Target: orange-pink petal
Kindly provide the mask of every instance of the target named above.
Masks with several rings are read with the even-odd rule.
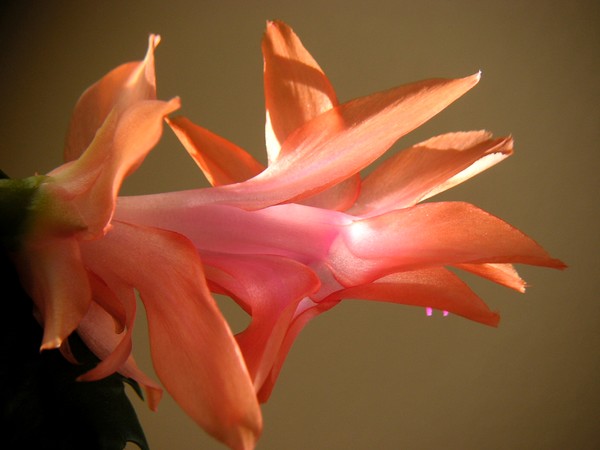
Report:
[[[115,109],[121,111],[140,100],[152,100],[156,98],[156,84],[154,68],[154,50],[160,41],[160,37],[156,35],[150,35],[147,53],[144,60],[124,64],[112,70],[83,93],[76,104],[68,130],[64,152],[64,160],[69,161],[77,159],[91,143],[95,135],[111,112]]]
[[[400,272],[388,275],[373,282],[361,285],[352,286],[336,292],[327,297],[324,301],[343,299],[359,299],[389,302],[400,304],[434,308],[443,311],[448,311],[474,321],[493,326],[497,326],[499,321],[499,315],[491,311],[483,301],[459,278],[448,270],[442,267],[434,267],[413,271]]]
[[[117,195],[124,178],[135,170],[158,141],[162,133],[164,116],[179,108],[180,104],[178,97],[166,102],[155,100],[140,101],[128,107],[124,112],[117,113],[114,109],[109,115],[88,148],[79,159],[63,165],[51,173],[57,183],[73,197],[72,201],[87,226],[86,238],[97,238],[107,231],[112,216]]]
[[[291,259],[272,255],[245,255],[203,254],[203,259],[207,267],[207,278],[213,284],[218,285],[221,291],[229,294],[248,311],[252,318],[250,325],[236,337],[257,391],[261,389],[265,379],[270,371],[298,304],[303,298],[312,294],[319,288],[320,283],[315,273],[306,266]]]
[[[366,177],[361,186],[361,191],[356,203],[348,212],[357,215],[373,215],[396,209],[412,206],[421,201],[447,189],[475,175],[481,171],[501,161],[512,154],[512,138],[493,139],[490,133],[482,131],[450,133],[435,137],[400,152],[385,161]]]
[[[357,221],[345,229],[340,239],[332,245],[330,256],[335,274],[339,281],[346,286],[368,282],[392,272],[436,265],[452,265],[466,263],[519,263],[563,269],[564,263],[551,257],[540,245],[520,231],[498,218],[468,203],[456,202],[423,203],[412,207]]]
[[[266,114],[266,141],[269,164],[278,158],[284,141],[298,128],[321,113],[327,111],[337,104],[335,92],[330,82],[318,64],[306,49],[291,28],[281,21],[269,21],[262,42],[262,48],[264,63],[264,83]],[[286,147],[284,151],[294,151],[292,147]]]
[[[203,172],[211,185],[216,186],[242,182],[256,175],[264,170],[264,166],[251,155],[241,148],[229,141],[193,123],[185,117],[167,118],[167,122],[185,148]]]
[[[520,276],[512,264],[498,264],[491,263],[487,264],[456,264],[457,268],[467,271],[509,288],[513,289],[522,293],[525,292],[526,283]]]
[[[58,348],[77,326],[88,310],[91,300],[91,292],[86,271],[83,266],[79,247],[75,238],[67,237],[49,237],[41,241],[30,241],[25,243],[17,256],[16,261],[23,286],[33,300],[37,310],[40,314],[44,330],[41,349],[47,349]]]
[[[312,196],[353,176],[380,156],[398,139],[438,113],[474,86],[479,81],[479,73],[462,79],[436,79],[422,81],[364,97],[342,104],[317,116],[293,132],[284,142],[280,157],[260,174],[244,182],[208,189],[176,192],[165,194],[173,207],[185,208],[200,204],[223,203],[248,209],[258,209],[285,202],[298,201]],[[134,200],[142,207],[152,207],[156,200],[154,196],[144,196]]]
[[[114,275],[138,290],[148,317],[151,353],[155,370],[164,386],[185,412],[209,433],[234,449],[251,448],[261,431],[262,420],[251,380],[236,342],[206,286],[202,265],[194,248],[186,238],[175,233],[115,221],[113,229],[102,240],[86,242],[86,260],[98,265],[96,270],[103,279],[107,277],[102,273],[114,269]]]

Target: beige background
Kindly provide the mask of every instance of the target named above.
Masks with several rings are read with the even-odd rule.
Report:
[[[265,429],[259,450],[351,449],[600,449],[600,334],[598,178],[599,124],[599,10],[597,1],[328,1],[278,2],[191,1],[15,2],[19,6],[3,6],[0,28],[0,167],[14,178],[47,171],[60,164],[63,138],[72,106],[83,89],[117,64],[144,56],[148,32],[164,36],[156,57],[160,97],[182,96],[184,115],[264,157],[261,38],[266,18],[280,18],[292,25],[332,80],[342,101],[421,78],[462,76],[483,69],[481,85],[421,129],[403,139],[404,144],[447,131],[487,128],[499,135],[512,133],[516,141],[516,156],[442,197],[470,201],[521,228],[570,265],[566,272],[524,267],[522,273],[532,286],[524,296],[479,280],[472,285],[503,318],[497,330],[456,318],[426,317],[421,310],[400,306],[349,301],[309,325],[293,348],[270,402],[264,407]],[[167,129],[164,139],[122,191],[129,194],[193,187],[202,183],[199,173]],[[221,449],[166,399],[156,415],[137,402],[153,450]],[[148,367],[143,322],[139,320],[136,352],[144,367]]]

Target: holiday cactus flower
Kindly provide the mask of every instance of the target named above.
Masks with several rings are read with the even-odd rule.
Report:
[[[66,339],[75,330],[101,361],[95,368],[79,377],[82,382],[99,379],[117,371],[140,382],[146,389],[150,408],[156,409],[162,389],[139,370],[131,356],[132,336],[136,305],[135,291],[139,292],[148,317],[151,351],[154,367],[162,383],[186,412],[210,433],[234,449],[252,448],[261,430],[261,416],[253,386],[237,344],[208,289],[201,262],[193,245],[184,237],[173,232],[115,220],[113,216],[117,195],[123,179],[136,169],[161,136],[165,116],[179,107],[179,98],[163,102],[156,99],[154,52],[160,37],[151,35],[145,60],[119,66],[85,91],[76,105],[68,132],[64,155],[67,162],[46,175],[23,180],[2,180],[5,198],[27,198],[28,212],[23,214],[19,234],[9,242],[22,284],[34,302],[36,316],[44,327],[41,350],[60,348],[67,358],[72,358]]]
[[[168,119],[171,127],[214,187],[118,200],[116,218],[175,231],[191,238],[200,254],[211,290],[231,296],[253,318],[247,328],[236,336],[261,402],[268,399],[284,359],[298,333],[309,320],[348,298],[393,302],[447,311],[489,325],[497,325],[499,318],[449,267],[467,271],[522,292],[525,285],[513,266],[514,262],[562,269],[563,265],[530,238],[502,220],[470,204],[461,202],[419,203],[462,182],[513,154],[511,137],[494,138],[487,130],[442,134],[395,154],[362,180],[359,172],[379,157],[400,138],[432,117],[477,84],[481,74],[455,79],[435,79],[412,83],[340,104],[328,79],[291,29],[282,22],[269,22],[263,38],[267,168],[238,146],[182,117]]]

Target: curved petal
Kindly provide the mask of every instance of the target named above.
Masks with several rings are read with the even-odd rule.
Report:
[[[270,164],[279,157],[283,142],[298,128],[318,115],[331,109],[338,104],[334,88],[318,64],[306,49],[291,28],[281,21],[267,22],[267,28],[262,43],[264,63],[264,83],[266,114],[266,125],[265,130],[268,159]],[[337,210],[344,210],[350,207],[358,195],[361,177],[357,174],[335,186],[302,201],[303,204]],[[286,146],[286,151],[296,151],[292,146]]]
[[[88,277],[93,295],[93,301],[99,305],[104,310],[111,315],[115,323],[115,332],[120,333],[125,329],[128,320],[125,306],[107,284],[99,277],[94,273],[88,270]]]
[[[327,111],[337,104],[335,92],[331,84],[318,64],[306,49],[291,28],[281,21],[269,21],[262,42],[262,48],[264,63],[264,83],[266,114],[266,126],[265,130],[268,159],[270,164],[278,158],[283,143],[292,132],[321,113]],[[285,151],[293,151],[293,148],[287,147]]]
[[[334,307],[340,302],[340,300],[315,302],[309,298],[305,298],[300,303],[294,317],[289,326],[275,358],[273,364],[272,368],[268,374],[258,394],[259,401],[263,403],[268,400],[272,392],[277,379],[281,371],[284,362],[296,338],[305,326],[314,318]]]
[[[306,266],[291,259],[269,255],[241,255],[207,254],[203,253],[203,260],[206,266],[207,280],[216,284],[244,306],[249,312],[252,318],[250,325],[236,337],[257,391],[260,389],[271,368],[298,304],[303,298],[312,294],[319,288],[320,282],[315,273]]]
[[[125,312],[125,331],[118,334],[106,324],[106,316],[103,309],[99,311],[100,305],[93,302],[92,307],[78,328],[79,333],[84,340],[101,360],[94,368],[79,377],[80,381],[91,381],[101,379],[119,370],[131,354],[132,346],[132,334],[136,308],[135,296],[133,289],[120,285],[116,290],[113,282],[111,288],[118,292],[112,294],[119,300]]]
[[[495,264],[458,264],[454,267],[464,270],[520,292],[525,293],[526,283],[519,275],[514,267],[510,264]]]
[[[283,144],[280,157],[263,172],[245,182],[213,188],[169,193],[162,197],[174,207],[186,208],[195,205],[211,203],[224,203],[248,209],[258,209],[285,202],[298,201],[316,194],[352,176],[375,160],[398,139],[435,115],[474,86],[480,78],[479,73],[466,78],[450,80],[442,79],[426,80],[360,98],[340,105],[315,117],[292,133]],[[151,195],[136,198],[134,202],[143,207],[152,208],[157,199]]]
[[[195,250],[189,241],[179,234],[115,221],[113,230],[100,241],[91,241],[86,244],[86,256],[99,265],[93,270],[105,279],[103,272],[115,270],[114,275],[138,290],[147,313],[152,358],[156,372],[164,386],[186,413],[208,432],[234,449],[251,447],[260,433],[262,421],[253,387],[241,354],[233,336],[206,286],[201,263]]]
[[[123,180],[139,166],[145,157],[158,141],[162,133],[163,117],[180,107],[180,102],[177,97],[168,102],[149,100],[135,103],[120,114],[113,110],[96,135],[90,146],[79,159],[60,167],[51,174],[59,185],[73,196],[73,201],[87,226],[86,238],[97,238],[107,231],[109,222],[112,216],[117,195]]]
[[[241,148],[227,140],[193,123],[185,117],[175,117],[166,121],[178,138],[212,185],[216,186],[240,182],[255,176],[264,170],[264,166],[251,155]]]
[[[144,60],[124,64],[112,70],[83,93],[76,104],[68,130],[64,152],[64,160],[69,161],[77,159],[91,143],[97,131],[102,125],[113,109],[123,110],[134,103],[141,100],[152,100],[156,98],[156,84],[154,66],[154,51],[160,40],[159,35],[150,35],[147,53]]]
[[[476,131],[472,132],[450,133],[435,137],[400,152],[385,161],[366,177],[362,184],[360,194],[355,205],[348,212],[362,216],[379,214],[395,209],[408,207],[447,189],[471,177],[506,158],[512,154],[512,138],[492,139],[491,134],[485,131]]]
[[[454,202],[420,204],[414,207],[393,211],[383,215],[357,221],[345,228],[339,239],[333,243],[330,252],[331,265],[336,277],[345,286],[366,283],[387,274],[401,270],[411,270],[421,267],[439,265],[452,265],[464,263],[521,263],[563,269],[565,264],[551,257],[540,245],[520,231],[498,218],[468,203]]]
[[[395,273],[381,278],[371,283],[349,287],[334,293],[327,297],[324,301],[347,299],[358,299],[371,300],[425,307],[430,307],[444,311],[448,311],[474,321],[493,326],[497,326],[499,322],[499,315],[491,311],[483,301],[458,277],[443,267],[436,267],[419,270]]]
[[[114,333],[113,318],[100,306],[93,303],[78,328],[78,333],[87,346],[101,361],[95,368],[78,377],[78,381],[92,381],[109,375],[117,371],[124,376],[134,379],[144,388],[148,405],[151,410],[156,411],[162,395],[162,388],[140,370],[130,354],[131,348],[131,333]]]
[[[79,246],[75,238],[67,237],[49,237],[41,242],[28,241],[18,253],[16,260],[22,284],[34,302],[43,322],[44,331],[41,350],[58,348],[77,326],[85,315],[91,302],[91,292],[87,274],[82,261]]]

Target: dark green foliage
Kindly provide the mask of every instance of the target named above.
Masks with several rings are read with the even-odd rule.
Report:
[[[143,449],[149,449],[145,437],[134,410],[125,393],[124,382],[131,383],[140,394],[138,384],[118,374],[93,382],[76,382],[76,377],[94,366],[98,361],[75,334],[69,338],[69,343],[80,364],[74,365],[67,361],[58,350],[39,352],[43,330],[32,315],[32,301],[22,289],[15,270],[5,251],[0,249],[0,302],[2,323],[0,329],[0,447],[7,450],[30,448],[38,450],[122,450],[128,441],[134,442]]]

